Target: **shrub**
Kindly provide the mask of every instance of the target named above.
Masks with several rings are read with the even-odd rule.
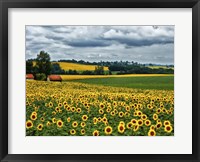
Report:
[[[45,81],[46,79],[46,75],[43,73],[40,73],[36,74],[36,80],[38,80]]]

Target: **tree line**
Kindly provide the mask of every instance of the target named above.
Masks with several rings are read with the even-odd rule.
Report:
[[[89,63],[91,62],[86,62],[82,60],[76,61],[78,60],[60,60],[57,62],[67,62],[83,64],[88,65],[95,65],[95,70],[93,71],[87,70],[83,71],[79,71],[70,69],[69,70],[65,70],[60,67],[59,63],[52,61],[51,63],[51,59],[50,56],[47,52],[43,51],[40,51],[40,52],[35,59],[30,59],[26,61],[26,73],[28,74],[30,73],[34,75],[36,79],[41,80],[46,80],[48,75],[52,74],[56,74],[77,75],[106,75],[119,74],[117,75],[124,74],[173,74],[174,70],[171,68],[159,68],[155,69],[148,67],[144,64],[141,64],[137,62],[131,61],[132,62],[124,61],[115,61],[111,62],[107,61],[95,62]],[[104,70],[104,66],[107,66],[109,70],[107,71]],[[169,67],[173,67],[173,65],[169,65]]]

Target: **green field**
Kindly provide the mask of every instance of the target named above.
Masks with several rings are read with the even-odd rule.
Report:
[[[174,90],[174,76],[156,76],[152,77],[130,77],[112,78],[102,78],[88,79],[74,80],[71,82],[78,82],[91,84],[100,85],[110,86],[119,87],[135,88],[142,89],[149,89],[168,90]]]

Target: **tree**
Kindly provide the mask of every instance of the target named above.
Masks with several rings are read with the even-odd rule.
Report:
[[[60,63],[52,63],[51,70],[51,74],[65,74],[65,71],[62,69],[61,68],[59,64]]]
[[[26,74],[29,74],[34,72],[33,61],[31,60],[27,60],[26,63]]]
[[[41,52],[37,55],[36,62],[36,66],[38,74],[39,73],[43,73],[47,76],[46,77],[50,74],[51,70],[51,67],[50,56],[47,52],[43,51],[39,51]]]
[[[99,66],[99,65],[95,67],[95,69],[94,74],[97,75],[104,75],[104,67],[103,66]]]

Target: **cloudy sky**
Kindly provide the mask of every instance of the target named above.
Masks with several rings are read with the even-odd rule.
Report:
[[[51,57],[51,60],[70,59],[83,60],[92,62],[95,61],[131,61],[143,63],[171,64],[174,64],[174,26],[26,26],[26,59],[35,58],[40,51],[43,50],[49,53]]]

